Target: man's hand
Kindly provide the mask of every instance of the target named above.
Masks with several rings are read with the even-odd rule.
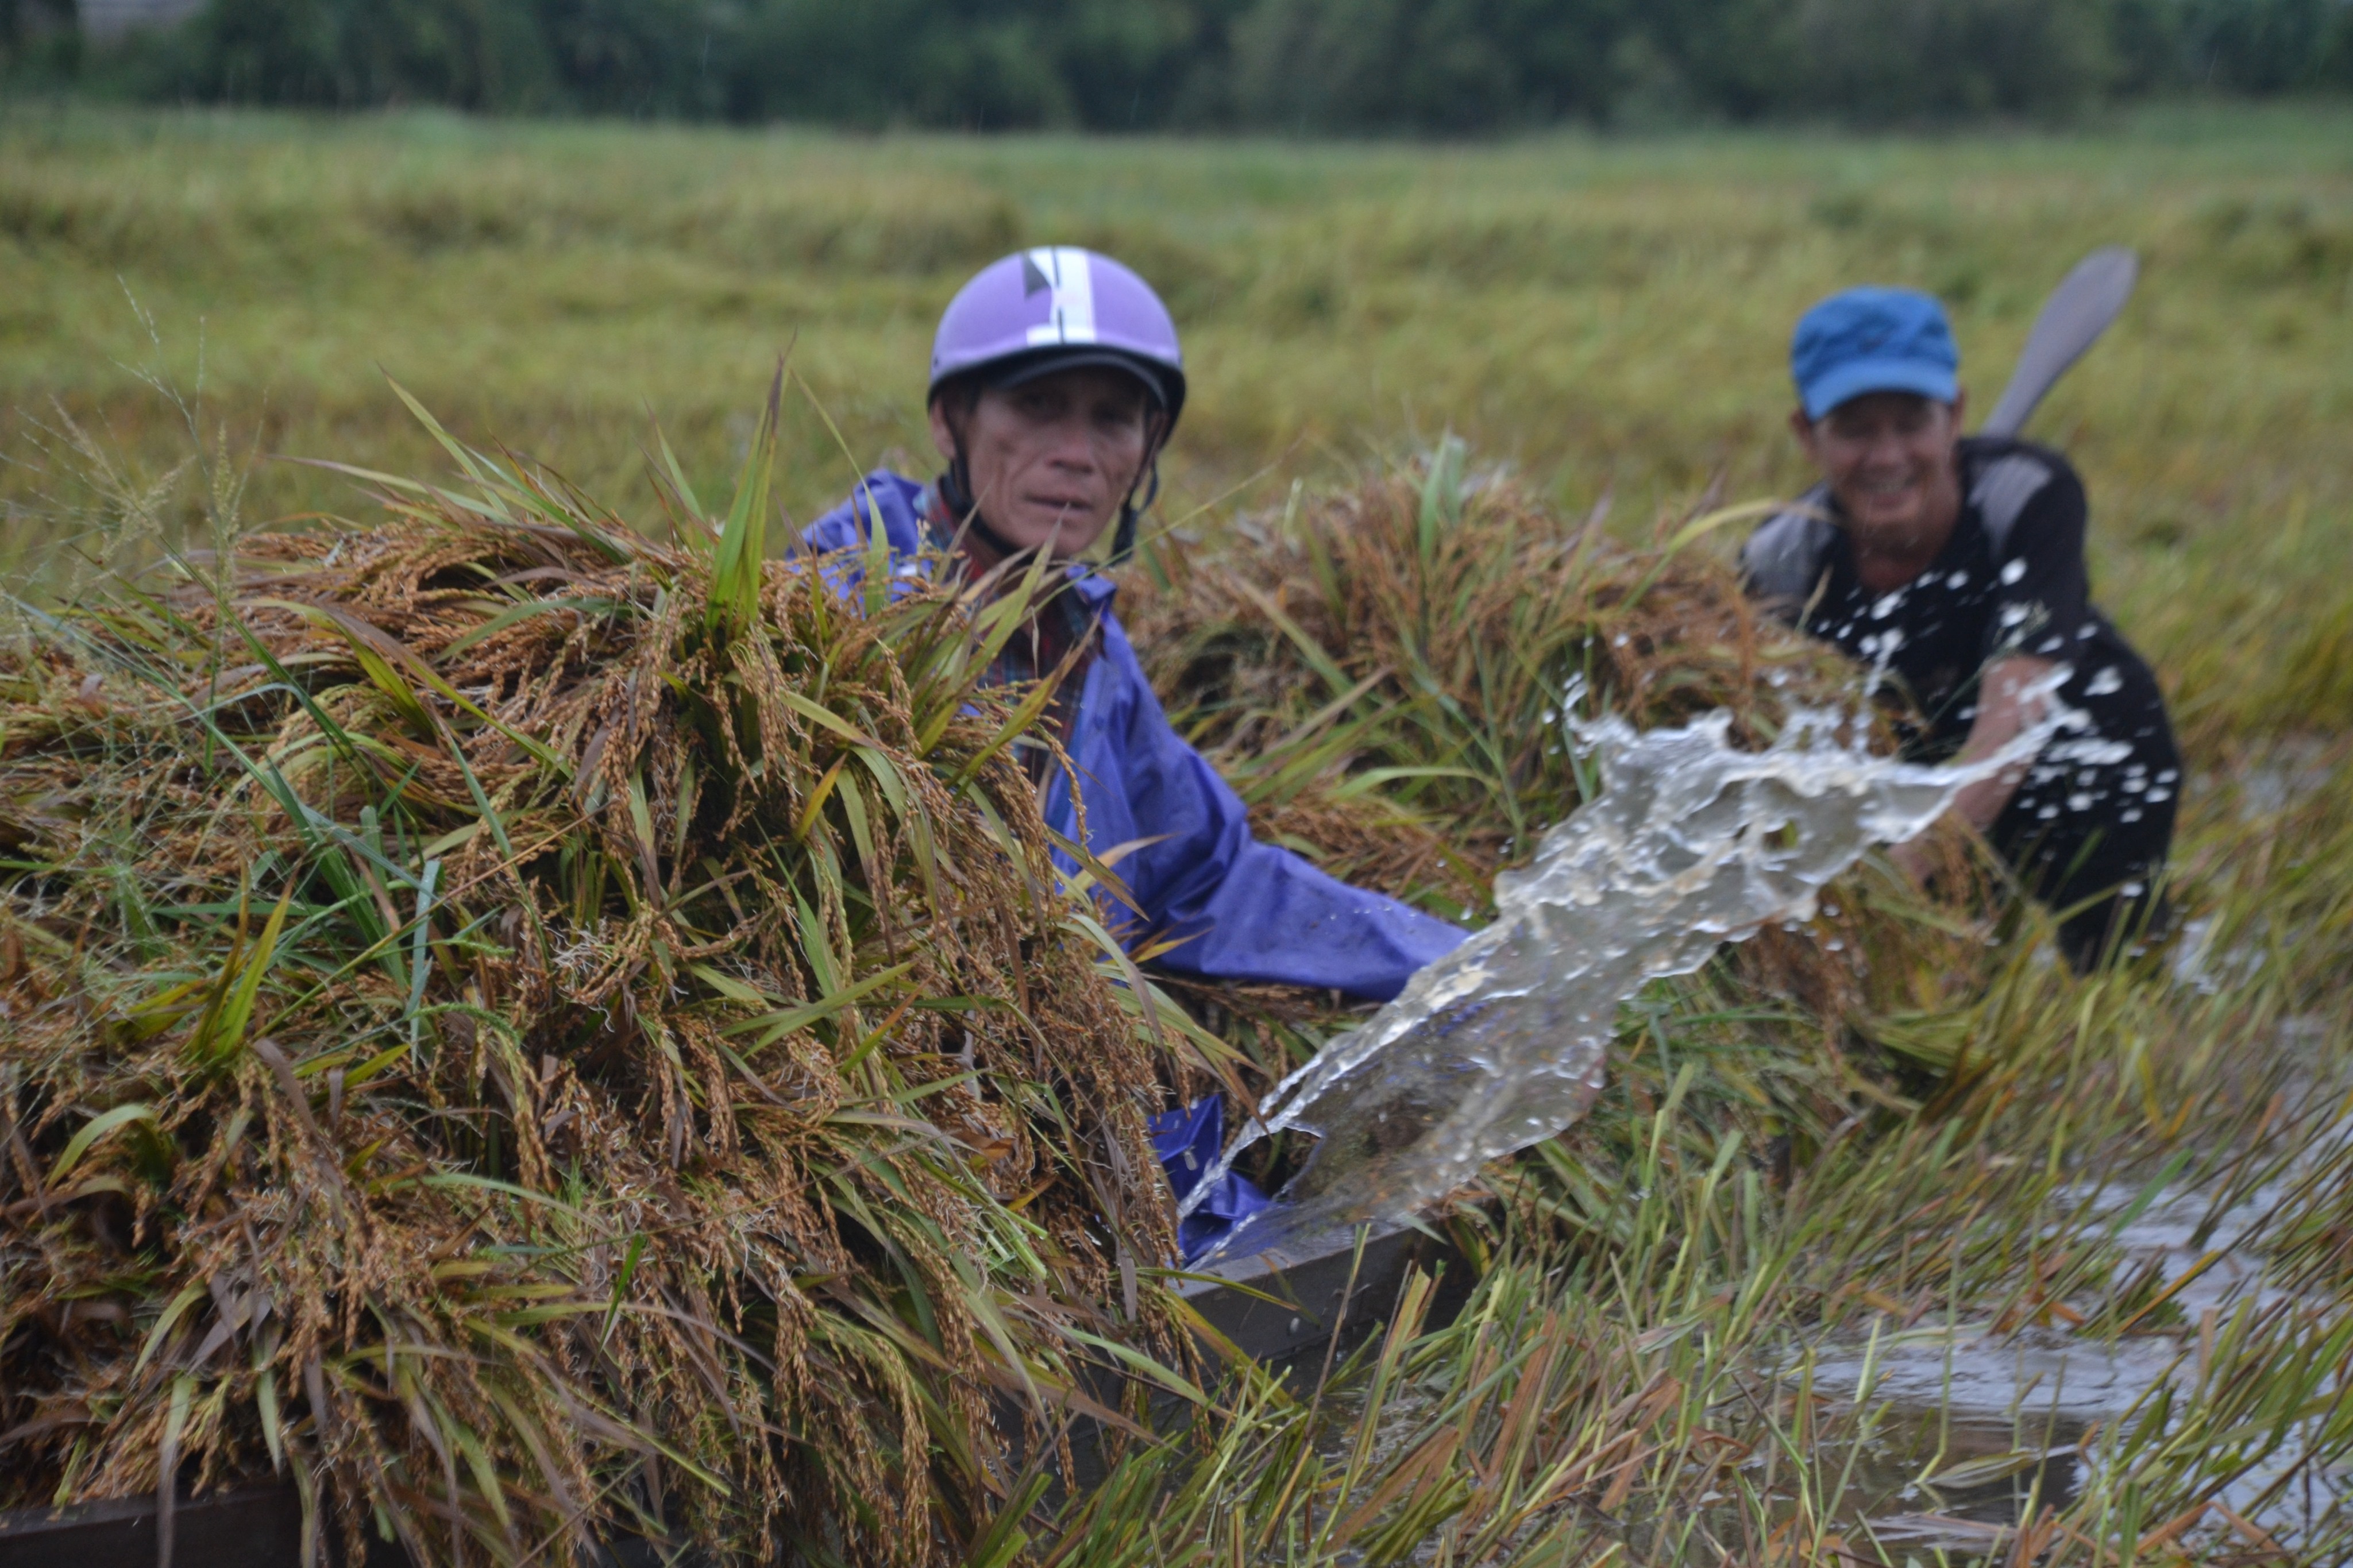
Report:
[[[2052,661],[2024,656],[2011,656],[1990,663],[1981,677],[1978,710],[1968,737],[1950,765],[1965,765],[1992,755],[2042,717],[2046,699],[2030,692],[2059,668]],[[1980,833],[1987,831],[2012,799],[2032,763],[2022,761],[1967,786],[1959,793],[1946,819],[1957,819]],[[1916,885],[1924,885],[1939,858],[1933,846],[1934,827],[1911,840],[1890,848],[1889,862]]]
[[[2020,655],[1991,662],[1981,676],[1977,714],[1966,743],[1953,760],[1954,765],[1965,765],[1990,757],[2042,718],[2047,703],[2042,695],[2029,695],[2031,689],[2054,673],[2060,667],[2051,660]],[[1989,828],[2015,795],[2031,764],[2030,758],[1962,789],[1951,811],[1981,833]]]

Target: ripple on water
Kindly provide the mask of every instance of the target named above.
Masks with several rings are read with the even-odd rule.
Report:
[[[2060,1208],[2087,1213],[2089,1233],[2111,1221],[2121,1280],[2142,1271],[2176,1287],[2168,1300],[2181,1310],[2179,1330],[2115,1338],[2041,1326],[2000,1332],[1989,1321],[1882,1331],[1873,1344],[1843,1338],[1814,1348],[1812,1386],[1830,1394],[1861,1390],[1869,1361],[1867,1433],[1854,1447],[1846,1511],[1889,1546],[1910,1545],[1957,1553],[1993,1552],[2029,1506],[2064,1506],[2091,1478],[2100,1449],[2085,1435],[2132,1414],[2155,1389],[2194,1390],[2216,1321],[2249,1304],[2265,1310],[2298,1303],[2265,1271],[2258,1232],[2283,1205],[2308,1200],[2289,1172],[2226,1208],[2195,1191],[2166,1191],[2132,1214],[2142,1190],[2126,1184],[2079,1185],[2054,1195]],[[2300,1444],[2294,1443],[2220,1489],[2216,1500],[2289,1542],[2309,1529],[2310,1497],[2274,1484],[2301,1460]],[[2312,1477],[2332,1494],[2353,1484],[2353,1478],[2336,1472]],[[2353,1135],[2349,1121],[2320,1144],[2323,1156]],[[2344,1393],[2342,1375],[2323,1393]]]

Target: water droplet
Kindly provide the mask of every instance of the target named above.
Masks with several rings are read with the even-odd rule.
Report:
[[[1729,741],[1730,715],[1714,712],[1679,729],[1638,732],[1619,718],[1568,724],[1577,743],[1598,757],[1602,794],[1545,834],[1527,869],[1496,879],[1496,921],[1413,977],[1403,993],[1360,1026],[1335,1037],[1268,1096],[1261,1117],[1194,1191],[1212,1190],[1237,1152],[1260,1137],[1294,1128],[1319,1135],[1308,1166],[1271,1207],[1238,1227],[1219,1250],[1231,1255],[1286,1250],[1341,1226],[1401,1217],[1475,1175],[1481,1165],[1556,1132],[1582,1116],[1599,1089],[1618,1008],[1654,978],[1698,970],[1724,942],[1742,940],[1771,923],[1794,931],[1813,916],[1818,892],[1876,843],[1906,842],[1926,828],[1968,784],[2019,765],[2051,743],[2063,716],[2055,712],[1989,757],[1967,766],[1930,767],[1870,754],[1866,725],[1849,714],[1799,710],[1767,750],[1746,752]]]

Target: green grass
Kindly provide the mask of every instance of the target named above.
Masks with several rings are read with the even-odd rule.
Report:
[[[1015,244],[1075,239],[1116,250],[1165,287],[1185,331],[1197,388],[1171,462],[1179,499],[1204,500],[1266,468],[1316,476],[1451,427],[1576,510],[1610,489],[1632,527],[1719,473],[1734,496],[1790,489],[1802,476],[1781,423],[1788,325],[1820,293],[1864,278],[1928,286],[1953,303],[1971,384],[1991,397],[2044,289],[2094,244],[2134,244],[2148,267],[2133,309],[2049,405],[2035,429],[2068,446],[2090,481],[2100,594],[2200,711],[2237,727],[2353,721],[2353,611],[2332,570],[2353,538],[2353,481],[2339,456],[2353,397],[2353,114],[2322,108],[2154,112],[2065,136],[2016,134],[1912,142],[1732,134],[1622,141],[1571,137],[1469,147],[897,137],[482,122],[435,114],[341,120],[18,110],[0,119],[0,444],[16,458],[54,399],[104,417],[158,465],[185,440],[155,422],[133,370],[158,365],[267,449],[399,468],[433,459],[381,378],[395,375],[465,432],[500,435],[605,495],[646,497],[634,458],[651,409],[701,485],[720,483],[750,437],[749,395],[788,341],[861,458],[928,465],[920,396],[931,325],[965,273]],[[844,490],[845,460],[805,407],[785,431],[784,500],[803,518]],[[339,504],[349,490],[327,475],[276,465],[256,479],[261,513]],[[22,468],[0,471],[0,499],[24,503],[42,481]]]

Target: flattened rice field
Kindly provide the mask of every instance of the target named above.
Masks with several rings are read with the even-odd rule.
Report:
[[[864,1560],[1092,1563],[2337,1562],[2353,1548],[2353,118],[2333,110],[2167,111],[2073,132],[1905,142],[1753,134],[1445,147],[829,137],[633,127],[89,112],[0,112],[0,540],[11,590],[0,676],[0,1505],[121,1493],[293,1467],[352,1530],[397,1534],[421,1560],[538,1561],[580,1511]],[[2178,944],[2138,970],[2079,981],[2049,963],[2034,921],[1986,926],[1866,867],[1821,911],[1627,1010],[1610,1089],[1586,1125],[1496,1172],[1489,1220],[1460,1227],[1485,1272],[1459,1319],[1423,1332],[1419,1297],[1318,1393],[1185,1362],[1169,1306],[1119,1258],[1163,1222],[1082,1187],[1135,1142],[1132,1079],[1260,1085],[1347,1020],[1322,996],[1179,989],[1155,1026],[1084,943],[1025,970],[1056,908],[1010,858],[1001,898],[1030,935],[972,921],[991,882],[941,894],[923,833],[965,858],[1036,834],[999,776],[1010,702],[968,714],[944,606],[829,610],[797,578],[674,543],[670,520],[723,504],[768,440],[758,397],[789,342],[776,497],[806,520],[869,462],[920,465],[923,353],[937,308],[969,269],[1017,245],[1063,241],[1115,251],[1169,293],[1197,377],[1156,536],[1128,574],[1128,616],[1172,711],[1240,784],[1262,828],[1350,875],[1455,915],[1582,786],[1543,728],[1565,668],[1653,722],[1720,701],[1750,731],[1837,672],[1742,617],[1714,538],[1660,562],[1664,531],[1705,505],[1793,489],[1781,355],[1795,312],[1844,281],[1916,283],[1952,305],[1972,386],[1990,399],[2044,289],[2095,244],[2139,248],[2141,292],[2033,427],[2073,455],[2091,489],[2095,595],[2159,668],[2188,750]],[[995,1446],[984,1382],[1054,1377],[1085,1327],[1166,1357],[1217,1406],[1179,1442],[1137,1447],[1093,1493],[1046,1491]],[[341,1291],[332,1244],[300,1254],[330,1310],[257,1316],[273,1169],[311,1169],[377,1226],[382,1332]],[[385,377],[503,468],[468,482],[544,535],[501,535],[456,504],[273,455],[451,484],[452,460]],[[567,1030],[622,994],[688,1048],[572,1057]],[[558,573],[571,622],[483,595],[469,563]],[[708,1193],[836,1194],[776,1235]],[[480,1357],[395,1373],[392,1340],[431,1331]],[[1450,431],[1469,444],[1468,485],[1437,494],[1425,458]],[[657,713],[612,651],[691,677]],[[245,757],[290,759],[225,826]],[[132,596],[108,573],[163,552],[184,562]],[[840,725],[885,728],[868,795]],[[949,1128],[965,1167],[894,1139]],[[623,1368],[663,1368],[675,1396],[632,1393]],[[891,1180],[922,1201],[860,1220]],[[545,830],[538,870],[498,835]],[[534,946],[543,917],[595,940]],[[733,669],[741,710],[696,695]],[[599,734],[639,712],[641,753]]]

